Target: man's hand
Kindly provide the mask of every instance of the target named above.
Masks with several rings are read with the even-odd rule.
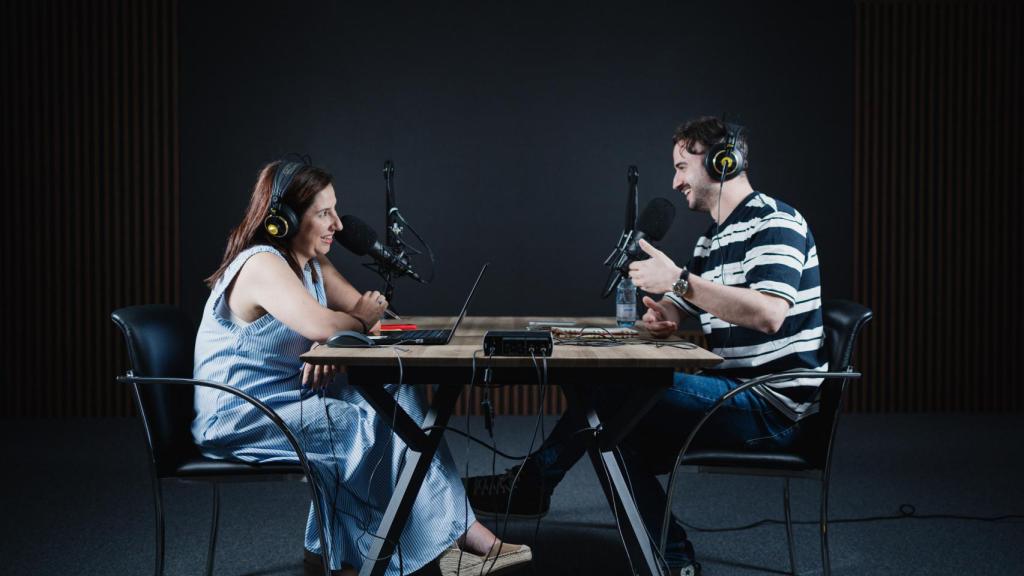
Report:
[[[655,338],[666,338],[672,336],[678,329],[678,324],[680,319],[680,315],[678,309],[674,305],[656,301],[648,296],[644,296],[643,303],[648,309],[642,317],[645,329]]]
[[[645,240],[641,239],[639,243],[642,250],[652,257],[648,259],[631,263],[629,267],[631,279],[636,286],[649,293],[663,293],[671,291],[682,271],[667,255],[655,248]]]

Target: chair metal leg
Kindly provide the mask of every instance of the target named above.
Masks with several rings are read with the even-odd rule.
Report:
[[[155,512],[155,576],[162,576],[164,564],[164,522],[162,502],[162,496],[160,483],[161,481],[154,471],[153,476],[153,489]]]
[[[330,558],[327,538],[326,525],[326,512],[322,509],[320,488],[317,477],[313,473],[313,469],[307,467],[307,482],[309,483],[314,511],[319,533],[319,538],[321,546],[321,565],[325,576],[330,576],[331,572],[330,567]]]
[[[821,546],[822,562],[824,576],[830,576],[830,557],[828,543],[828,498],[829,480],[827,474],[822,482],[821,506],[820,521]]]
[[[209,540],[209,545],[207,559],[206,576],[212,576],[213,572],[214,560],[219,521],[219,484],[216,482],[212,482],[212,491],[213,495],[211,528]]]
[[[792,522],[790,500],[790,492],[789,477],[784,478],[784,506],[786,530],[791,573],[795,576],[798,572],[796,563]]]

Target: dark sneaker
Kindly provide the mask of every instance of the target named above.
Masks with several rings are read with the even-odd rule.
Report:
[[[666,543],[666,548],[663,555],[664,559],[670,568],[669,573],[673,575],[684,576],[701,576],[701,565],[694,560],[694,550],[691,542],[683,537],[683,539],[676,540],[672,540]]]
[[[701,576],[702,573],[701,566],[699,563],[695,561],[681,567],[678,572],[679,576]]]
[[[464,479],[469,501],[474,511],[479,514],[486,515],[503,516],[507,513],[509,517],[533,519],[546,515],[550,506],[550,495],[546,494],[541,483],[534,474],[529,474],[525,471],[516,479],[519,466],[507,470],[503,474],[492,476],[477,476]],[[513,481],[517,482],[513,491]]]

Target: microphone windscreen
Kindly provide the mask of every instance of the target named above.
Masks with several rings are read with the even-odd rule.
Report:
[[[661,241],[673,222],[675,215],[675,207],[668,199],[658,197],[653,199],[648,202],[640,216],[638,222],[638,229],[643,232],[648,237],[655,241]]]
[[[341,218],[343,229],[337,233],[339,242],[347,249],[359,256],[367,254],[377,240],[377,234],[372,228],[356,216],[350,215],[346,215]]]

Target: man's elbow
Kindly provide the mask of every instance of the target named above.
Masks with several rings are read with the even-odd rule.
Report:
[[[778,320],[774,318],[766,318],[762,323],[762,324],[759,328],[760,331],[768,335],[773,335],[779,332],[783,324],[784,319]]]
[[[774,303],[765,310],[758,327],[760,331],[768,335],[774,335],[780,331],[788,314],[790,307],[789,303],[784,300],[778,299],[779,303]]]

